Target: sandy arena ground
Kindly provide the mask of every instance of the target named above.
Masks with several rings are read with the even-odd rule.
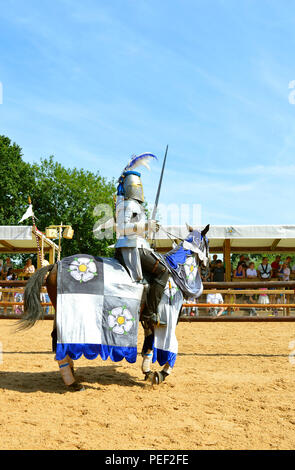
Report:
[[[290,342],[295,340],[295,325],[291,323],[254,324],[246,323],[180,323],[178,327],[179,353],[173,373],[164,384],[153,388],[142,380],[140,356],[136,364],[105,362],[98,358],[92,362],[82,358],[76,362],[77,372],[86,388],[83,392],[69,393],[64,387],[51,351],[51,321],[43,321],[27,332],[14,333],[15,321],[0,320],[0,339],[3,349],[2,363],[0,369],[0,449],[101,449],[110,450],[127,449],[174,450],[203,449],[295,449],[295,366],[289,362],[289,355],[295,348],[289,349]],[[141,333],[139,339],[139,351],[143,340]]]

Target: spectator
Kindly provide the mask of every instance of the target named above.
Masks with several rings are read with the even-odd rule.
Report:
[[[290,269],[287,263],[283,263],[282,267],[279,272],[278,275],[282,281],[289,281],[290,279]]]
[[[26,263],[24,269],[24,271],[26,275],[24,278],[26,280],[28,280],[31,275],[35,272],[35,268],[33,264],[32,265],[32,260],[29,258]]]
[[[234,270],[233,278],[245,278],[245,270],[242,263],[240,265],[239,263],[237,269]]]
[[[291,262],[291,258],[292,257],[288,256],[285,261],[285,262],[288,266],[288,268],[290,268]]]
[[[3,261],[4,260],[0,259],[0,276],[1,278],[1,274],[3,269]]]
[[[278,275],[278,273],[281,267],[280,263],[281,257],[280,255],[277,255],[275,259],[271,265],[272,271],[272,277],[277,277]]]
[[[186,310],[187,313],[186,314],[193,317],[194,316],[198,316],[198,307],[192,306],[191,307],[187,307]],[[197,299],[191,298],[187,300],[186,303],[190,304],[194,304],[197,303],[196,300]]]
[[[255,268],[254,262],[251,262],[249,265],[249,266],[246,271],[246,277],[251,279],[256,278],[257,278],[257,270]]]
[[[13,272],[13,268],[9,268],[7,273],[6,280],[16,280],[17,278],[16,274]]]
[[[241,262],[239,262],[238,267],[234,270],[233,279],[233,280],[238,279],[244,279],[245,277],[245,270],[244,265],[245,267],[244,261],[240,259]],[[234,303],[236,303],[237,299],[242,297],[239,295],[240,296],[233,295]],[[234,307],[234,311],[239,311],[239,307],[235,308]],[[235,289],[238,290],[238,289],[239,288]]]
[[[260,294],[258,299],[258,303],[261,304],[268,304],[270,303],[269,298],[270,297],[266,294]],[[262,288],[261,290],[267,290],[266,288]]]
[[[212,281],[217,282],[223,282],[225,279],[225,270],[221,260],[217,260],[216,265],[213,269],[213,270],[211,274]]]
[[[214,293],[207,294],[207,300],[206,298],[207,303],[212,304],[220,305],[223,304],[223,298],[221,294],[216,292],[212,292]],[[209,315],[212,316],[217,316],[217,317],[221,316],[226,309],[225,307],[209,307]]]
[[[263,281],[270,280],[272,274],[272,270],[271,266],[268,262],[268,258],[266,257],[264,257],[261,264],[258,267],[258,276],[260,280],[265,280]]]
[[[213,272],[213,270],[215,267],[217,263],[217,255],[215,254],[213,255],[213,259],[210,263],[210,271]]]
[[[200,272],[202,280],[202,281],[206,282],[210,282],[211,277],[210,270],[208,266],[204,266],[204,264],[203,263],[200,269]]]
[[[257,271],[255,268],[254,262],[250,262],[249,266],[246,271],[246,277],[249,279],[256,279],[257,277]],[[246,296],[246,299],[247,297],[249,303],[255,304],[256,302],[253,295],[254,294]],[[249,315],[252,316],[257,316],[257,314],[256,309],[252,307],[250,310]]]
[[[3,269],[2,270],[4,278],[6,278],[8,271],[11,268],[13,268],[13,266],[11,262],[11,259],[8,257],[5,262],[3,266]]]
[[[251,295],[248,296],[248,301],[251,305],[251,303],[254,304],[256,303],[255,296]],[[254,316],[257,316],[257,313],[255,308],[253,307],[251,308],[250,309],[249,315],[250,317]]]
[[[18,279],[15,273],[13,271],[13,267],[9,268],[6,274],[6,281]],[[13,302],[14,295],[10,292],[3,292],[3,301],[5,302],[9,302],[12,300]],[[4,305],[4,312],[2,313],[6,314],[7,312],[7,305]]]
[[[241,264],[245,270],[246,268],[247,270],[248,265],[247,267],[246,259],[244,255],[242,255],[241,254],[240,259],[237,266],[238,268]]]

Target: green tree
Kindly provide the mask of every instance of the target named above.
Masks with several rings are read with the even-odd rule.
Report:
[[[30,164],[26,163],[22,160],[22,151],[20,147],[14,143],[12,144],[10,139],[7,137],[2,135],[0,138],[0,219],[0,225],[17,225],[28,205],[28,195],[30,194],[30,190],[34,185],[34,176]]]
[[[94,255],[112,255],[109,245],[116,239],[108,240],[97,240],[93,234],[93,228],[97,218],[94,214],[94,208],[99,204],[107,204],[113,207],[113,195],[115,191],[114,181],[108,181],[98,173],[93,173],[89,171],[75,168],[71,169],[66,169],[51,156],[49,159],[43,159],[40,164],[34,164],[32,168],[34,172],[36,184],[31,193],[34,212],[37,218],[36,225],[43,231],[47,226],[60,224],[73,226],[75,237],[71,240],[62,239],[62,256],[67,256],[74,253],[86,253]]]
[[[115,191],[114,181],[109,181],[100,174],[77,168],[67,169],[54,160],[52,156],[37,163],[31,164],[24,162],[22,158],[22,149],[7,137],[0,135],[0,225],[17,225],[28,206],[28,197],[31,197],[37,228],[43,232],[48,225],[69,224],[74,228],[74,238],[70,240],[62,239],[62,257],[77,253],[86,253],[96,255],[105,255],[110,256],[114,253],[108,246],[114,242],[115,238],[111,240],[97,240],[93,234],[93,228],[98,219],[94,214],[94,208],[99,204],[107,204],[113,208],[113,195]],[[32,219],[30,218],[22,222],[23,225],[32,225]],[[14,260],[24,260],[25,256],[13,256]],[[5,253],[1,257],[5,257]]]

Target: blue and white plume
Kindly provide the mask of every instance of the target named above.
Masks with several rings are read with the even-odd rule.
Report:
[[[145,166],[146,168],[150,170],[148,163],[151,159],[155,159],[158,160],[156,156],[150,153],[144,153],[137,156],[135,155],[132,156],[131,159],[125,168],[124,167],[123,173],[127,171],[130,171],[136,168],[141,165]]]

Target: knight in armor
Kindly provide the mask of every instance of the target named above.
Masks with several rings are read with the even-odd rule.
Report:
[[[170,273],[167,268],[161,260],[151,248],[146,238],[147,231],[155,232],[159,230],[159,226],[155,220],[147,220],[143,204],[144,200],[143,189],[141,181],[141,174],[134,170],[134,161],[146,165],[146,158],[157,158],[151,154],[143,154],[143,155],[133,158],[132,162],[124,170],[119,180],[116,207],[116,221],[117,241],[115,247],[116,251],[115,256],[126,269],[134,282],[143,282],[145,279],[149,284],[149,288],[145,306],[140,318],[150,326],[165,326],[165,323],[161,322],[158,313],[158,306],[160,301]]]

